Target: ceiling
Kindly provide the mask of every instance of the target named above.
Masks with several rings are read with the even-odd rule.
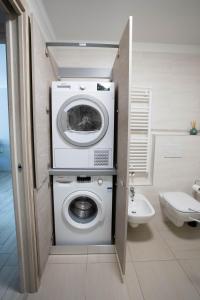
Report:
[[[194,45],[200,45],[200,0],[110,0],[40,0],[43,4],[47,15],[57,40],[99,41],[107,41],[118,42],[129,15],[133,15],[133,35],[134,41],[142,43],[164,43]]]

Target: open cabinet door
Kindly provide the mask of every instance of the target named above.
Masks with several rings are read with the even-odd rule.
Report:
[[[129,20],[121,38],[119,46],[119,52],[113,67],[113,80],[116,85],[117,111],[118,111],[117,118],[117,154],[116,152],[117,160],[117,178],[116,201],[116,209],[115,232],[115,239],[116,253],[117,255],[121,273],[123,275],[125,274],[126,252],[127,229],[128,209],[128,196],[129,178],[128,173],[129,161],[128,157],[129,139],[129,113],[130,93],[132,82],[132,17],[129,17]]]
[[[32,121],[34,146],[35,182],[34,194],[35,206],[35,212],[37,236],[37,242],[39,265],[39,275],[41,278],[47,259],[48,259],[49,249],[52,243],[52,234],[53,230],[52,221],[52,204],[50,184],[48,169],[50,166],[51,155],[50,154],[51,145],[50,136],[50,115],[49,111],[50,101],[50,90],[51,82],[56,79],[54,75],[50,60],[46,52],[46,42],[34,17],[32,15],[31,20],[31,45],[32,67],[32,96],[33,101],[32,106]]]

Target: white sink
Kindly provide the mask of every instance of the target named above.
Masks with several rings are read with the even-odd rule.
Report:
[[[131,197],[129,197],[128,212],[128,222],[131,227],[136,227],[140,224],[148,223],[151,218],[155,215],[155,211],[153,207],[147,198],[142,194],[135,193],[134,200],[132,201]]]

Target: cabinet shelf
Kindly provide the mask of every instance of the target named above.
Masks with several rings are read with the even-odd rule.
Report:
[[[55,169],[51,168],[50,170],[49,168],[49,175],[60,176],[72,176],[81,175],[85,176],[86,175],[97,176],[99,175],[104,176],[108,176],[117,175],[117,171],[115,168],[109,169]]]

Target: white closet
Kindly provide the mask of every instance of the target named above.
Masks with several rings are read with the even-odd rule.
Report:
[[[59,78],[73,76],[80,79],[80,74],[87,78],[102,78],[106,80],[114,80],[116,89],[116,120],[116,159],[117,171],[114,172],[117,183],[116,188],[115,211],[115,224],[114,233],[115,243],[111,247],[116,253],[122,277],[125,275],[126,257],[127,223],[128,202],[129,186],[128,182],[129,166],[128,154],[129,144],[129,114],[132,68],[132,17],[130,17],[122,36],[118,46],[107,44],[107,48],[117,48],[118,53],[112,68],[108,70],[103,68],[87,68],[83,67],[77,68],[66,68],[59,65],[54,56],[57,51],[50,52],[49,48],[53,46],[58,47],[66,46],[66,43],[48,42],[46,44],[36,23],[32,18],[31,26],[32,40],[32,48],[33,72],[32,76],[33,82],[33,123],[34,143],[35,165],[35,211],[37,238],[37,249],[39,268],[39,277],[41,278],[49,252],[51,255],[56,247],[56,254],[63,253],[69,253],[73,247],[73,254],[77,253],[75,247],[68,246],[52,246],[52,229],[53,225],[51,203],[51,196],[49,174],[54,175],[49,168],[51,152],[50,137],[50,132],[49,127],[50,123],[49,104],[50,92],[49,88],[55,75],[51,70],[54,68],[55,73]],[[92,48],[97,47],[97,44],[89,43],[87,47]],[[90,253],[92,247],[86,246],[86,253]],[[53,63],[52,69],[50,64],[50,57]],[[67,170],[63,171],[63,175],[67,175]],[[66,54],[66,59],[68,62],[68,57]]]

